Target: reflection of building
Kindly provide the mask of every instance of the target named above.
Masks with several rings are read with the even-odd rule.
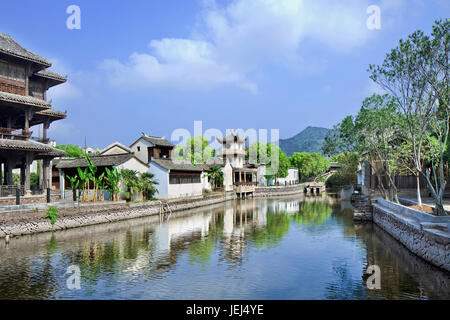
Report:
[[[52,87],[66,82],[66,78],[49,70],[51,63],[38,55],[27,50],[14,41],[10,36],[0,33],[0,177],[5,176],[0,181],[0,196],[9,195],[9,191],[15,191],[13,176],[13,169],[20,168],[20,189],[27,194],[31,194],[30,171],[31,163],[35,160],[42,160],[42,165],[40,190],[45,189],[50,186],[50,180],[51,160],[55,157],[63,155],[63,151],[53,148],[49,143],[47,132],[52,122],[66,118],[66,113],[52,109],[51,101],[47,101],[47,90]],[[42,125],[42,137],[31,138],[32,132],[30,127]]]
[[[279,212],[292,213],[296,213],[299,211],[300,205],[300,200],[284,201],[280,200],[279,202],[278,200],[278,208]]]

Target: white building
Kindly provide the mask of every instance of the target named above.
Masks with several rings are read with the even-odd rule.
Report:
[[[298,168],[296,167],[290,167],[288,170],[288,175],[284,178],[277,178],[278,184],[281,185],[289,185],[298,184],[299,182],[299,175]]]

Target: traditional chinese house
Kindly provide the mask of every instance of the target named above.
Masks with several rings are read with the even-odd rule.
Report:
[[[217,156],[222,158],[224,164],[230,163],[232,170],[232,183],[234,186],[234,190],[238,196],[243,197],[253,193],[257,184],[258,169],[257,165],[246,163],[245,158],[246,154],[245,145],[247,138],[240,138],[238,134],[232,132],[221,138],[217,138],[217,141],[222,144],[222,150],[217,151]],[[226,184],[228,179],[224,174],[224,183]]]
[[[42,161],[40,192],[50,186],[51,159],[64,155],[63,151],[53,148],[49,143],[47,132],[52,122],[66,118],[66,113],[52,109],[51,103],[47,99],[46,93],[49,88],[66,82],[66,78],[49,70],[51,63],[44,58],[27,50],[7,35],[0,33],[0,197],[15,194],[17,186],[14,186],[13,177],[13,169],[20,169],[20,183],[19,187],[22,193],[27,195],[31,194],[30,183],[30,165],[35,160]],[[30,139],[33,133],[29,128],[42,125],[42,137],[38,139]]]
[[[150,136],[142,132],[142,135],[133,143],[129,147],[138,159],[149,165],[149,172],[153,174],[158,183],[155,187],[158,191],[157,198],[166,199],[184,197],[201,196],[203,191],[202,174],[203,170],[201,166],[195,166],[188,162],[177,161],[173,159],[174,151],[174,145],[163,137]]]

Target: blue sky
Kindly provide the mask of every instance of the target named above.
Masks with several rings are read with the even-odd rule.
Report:
[[[357,113],[363,98],[378,90],[369,79],[367,71],[369,64],[381,63],[385,55],[398,41],[419,28],[429,34],[434,20],[450,17],[450,2],[445,0],[349,0],[345,1],[263,0],[240,0],[224,1],[202,0],[183,1],[167,0],[139,1],[23,0],[3,2],[0,14],[0,31],[10,35],[26,48],[45,57],[53,63],[52,70],[68,76],[68,82],[49,91],[55,109],[68,110],[68,119],[53,123],[49,135],[59,143],[83,144],[86,135],[88,145],[102,148],[115,140],[130,145],[143,131],[151,135],[170,137],[174,129],[183,128],[193,132],[193,120],[203,120],[203,129],[216,128],[224,132],[228,129],[280,129],[280,138],[289,138],[309,126],[330,127],[347,115]],[[73,3],[81,8],[81,30],[68,30],[66,8]],[[381,30],[369,30],[366,26],[368,5],[378,5],[381,10]]]

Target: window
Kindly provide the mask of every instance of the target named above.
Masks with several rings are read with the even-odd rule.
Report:
[[[140,146],[138,146],[137,149],[138,152],[140,152]]]
[[[172,184],[186,184],[197,183],[201,183],[200,172],[199,174],[193,173],[171,173],[169,177],[169,183]]]

